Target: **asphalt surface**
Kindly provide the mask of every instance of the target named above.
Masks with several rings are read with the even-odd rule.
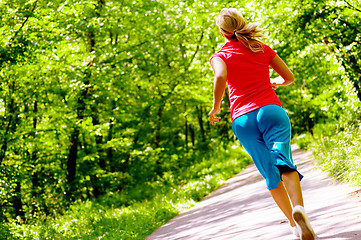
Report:
[[[253,164],[250,164],[244,171],[230,179],[218,189],[206,197],[192,208],[183,212],[158,229],[145,239],[147,240],[256,240],[277,240],[297,239],[291,234],[287,220],[273,201],[266,187],[265,182]],[[301,182],[306,210],[317,236],[316,239],[340,240],[361,240],[361,204],[360,189],[346,184],[337,183],[325,173],[315,167],[312,162],[312,157],[310,153],[299,149],[294,145],[292,145],[294,161],[304,178]]]

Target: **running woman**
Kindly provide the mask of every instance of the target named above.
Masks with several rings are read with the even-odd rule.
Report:
[[[229,91],[230,107],[233,130],[236,136],[253,160],[256,166],[266,181],[267,188],[276,203],[289,221],[292,232],[303,240],[313,240],[315,235],[305,211],[300,183],[303,177],[298,171],[293,161],[290,144],[291,136],[291,125],[287,114],[282,107],[281,103],[274,90],[279,87],[291,84],[294,80],[293,74],[279,56],[267,45],[257,39],[265,36],[258,24],[246,22],[240,12],[235,9],[222,9],[220,13],[215,19],[220,32],[226,41],[223,47],[211,57],[211,63],[214,73],[213,107],[209,114],[209,119],[212,125],[221,119],[214,116],[220,112],[221,101],[227,84]],[[280,76],[275,79],[270,80],[269,71],[270,65]]]

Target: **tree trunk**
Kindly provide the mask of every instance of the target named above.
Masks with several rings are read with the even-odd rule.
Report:
[[[350,66],[353,72],[354,77],[353,81],[353,85],[356,91],[359,101],[361,101],[361,66],[359,66],[357,61],[354,56],[351,55],[350,58]]]
[[[76,187],[75,181],[76,175],[77,154],[78,148],[79,130],[75,126],[73,133],[72,131],[69,154],[67,161],[67,190],[66,194],[68,201],[74,201],[75,199],[74,194]]]
[[[67,162],[67,176],[68,190],[67,195],[70,200],[74,198],[75,183],[74,181],[76,177],[76,168],[77,156],[79,137],[79,130],[77,126],[74,126],[74,131],[72,132],[70,146],[69,154]],[[84,119],[84,112],[86,108],[85,100],[88,96],[90,85],[91,71],[86,75],[86,79],[84,82],[85,87],[78,99],[77,115],[80,122]],[[95,35],[92,31],[88,31],[88,48],[89,52],[95,51]],[[96,14],[98,18],[100,16],[100,12],[102,7],[105,2],[104,0],[98,0],[98,4],[96,6]],[[93,67],[93,59],[87,64],[87,68]],[[100,122],[97,120],[97,116],[93,116],[93,122]],[[98,142],[102,139],[95,140]]]
[[[31,179],[32,185],[32,191],[33,199],[36,199],[38,195],[42,195],[44,192],[43,188],[41,185],[40,181],[39,174],[41,175],[41,170],[39,173],[36,169],[37,165],[38,165],[37,160],[38,157],[37,152],[37,148],[35,148],[30,157],[32,164],[33,162],[34,169],[32,173]],[[38,112],[38,102],[36,99],[34,102],[34,107],[33,111],[34,115],[33,120],[33,130],[31,134],[32,139],[34,142],[34,144],[37,144],[35,139],[36,137],[37,124],[38,120],[37,116]],[[41,207],[41,209],[47,216],[49,213],[47,206],[44,202],[38,202],[38,203]],[[38,207],[34,207],[36,208],[33,208],[33,211],[37,211]]]
[[[195,145],[195,132],[192,126],[193,125],[189,125],[189,130],[191,137],[192,146],[194,147]]]
[[[74,199],[74,194],[76,187],[77,184],[75,182],[76,176],[77,154],[78,154],[79,136],[80,132],[77,123],[75,123],[73,133],[72,131],[69,149],[69,155],[68,155],[66,167],[67,171],[67,190],[66,194],[69,201],[73,201]],[[87,98],[88,92],[88,87],[85,87],[78,99],[77,104],[78,102],[77,111],[77,115],[79,122],[82,122],[84,118],[84,112],[86,108],[85,99]],[[89,79],[84,80],[84,85],[87,86],[90,84]]]
[[[106,162],[102,145],[103,141],[103,135],[96,135],[95,137],[96,145],[96,149],[99,157],[98,164],[99,167],[104,170],[106,169]],[[93,189],[93,194],[96,199],[99,196],[104,193],[98,178],[95,174],[90,176]],[[94,98],[93,100],[96,103],[91,106],[92,112],[92,123],[94,127],[100,125],[99,117],[98,113],[97,104]],[[88,46],[89,52],[95,51],[95,46],[96,42],[95,37],[95,33],[92,31],[88,31]],[[100,18],[100,13],[105,3],[105,0],[98,0],[96,5],[95,12],[96,16]],[[87,73],[87,79],[91,79],[92,73],[90,70],[88,75]],[[93,66],[93,60],[87,64],[89,68]],[[90,85],[89,90],[92,94],[93,89]],[[88,86],[90,81],[88,80]],[[84,100],[86,96],[85,94]]]
[[[95,138],[96,144],[96,148],[98,153],[99,159],[98,164],[101,169],[105,170],[106,168],[106,162],[104,154],[104,150],[102,146],[103,142],[103,136],[101,135],[96,135]],[[95,103],[92,107],[92,122],[93,126],[99,126],[100,124],[98,111],[96,107],[96,105]]]
[[[12,201],[13,207],[14,207],[16,216],[18,216],[22,219],[24,220],[25,215],[24,214],[22,201],[21,194],[21,182],[19,181],[17,181],[16,184],[14,197]]]
[[[165,104],[165,102],[162,97],[161,105],[159,106],[157,114],[156,122],[156,126],[154,140],[155,147],[158,148],[160,147],[161,136],[160,131],[161,133],[162,121],[162,117]],[[159,176],[162,174],[161,159],[161,155],[157,156],[156,163],[155,173]]]
[[[0,165],[4,159],[5,158],[11,133],[15,132],[16,130],[19,119],[17,112],[17,107],[14,99],[12,98],[12,94],[15,93],[15,81],[11,81],[9,84],[9,104],[6,104],[6,114],[7,124],[4,135],[2,136],[3,140],[0,152]]]
[[[102,145],[103,141],[103,136],[101,135],[96,135],[95,138],[96,144],[96,148],[99,158],[98,162],[98,166],[103,170],[107,169],[106,168],[106,162]],[[93,194],[95,198],[96,198],[103,194],[104,192],[98,178],[96,174],[92,174],[91,179],[91,181],[93,189]],[[97,126],[100,125],[97,110],[95,106],[93,106],[92,109],[92,120],[93,126]]]
[[[188,128],[187,115],[185,118],[185,144],[186,150],[188,153]]]
[[[203,110],[202,106],[198,107],[199,106],[196,106],[198,121],[201,133],[202,141],[204,143],[206,142],[206,138],[205,133],[203,121]]]
[[[155,147],[158,148],[160,147],[160,134],[162,121],[162,117],[164,104],[161,104],[161,105],[158,110],[157,115],[156,124],[154,140]]]
[[[112,140],[113,134],[113,126],[114,124],[113,119],[110,119],[109,122],[108,139],[106,140],[110,141]],[[112,162],[113,160],[113,152],[112,147],[109,147],[107,150],[107,156],[108,162]]]

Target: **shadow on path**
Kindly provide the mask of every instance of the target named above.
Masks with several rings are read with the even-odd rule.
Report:
[[[243,171],[232,178],[189,210],[183,212],[146,238],[146,240],[229,240],[233,239],[246,240],[295,239],[289,231],[288,222],[271,198],[264,181],[255,166],[251,164]],[[292,146],[294,160],[300,172],[305,176],[301,183],[305,202],[305,206],[317,235],[317,239],[344,240],[361,240],[361,208],[360,197],[351,197],[351,193],[357,190],[345,184],[338,184],[320,170],[316,169],[312,163],[312,159],[309,153]]]

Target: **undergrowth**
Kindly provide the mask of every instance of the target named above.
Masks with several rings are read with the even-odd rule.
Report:
[[[226,180],[239,172],[250,163],[250,159],[244,150],[236,145],[227,149],[221,148],[195,161],[193,165],[175,172],[166,172],[157,181],[144,183],[133,187],[125,195],[124,192],[110,193],[97,200],[77,203],[70,207],[65,214],[49,219],[40,220],[32,223],[21,224],[17,222],[0,224],[0,239],[23,239],[27,240],[42,239],[75,239],[79,240],[102,239],[144,239],[156,229],[184,210],[189,208],[218,187]]]
[[[359,123],[353,124],[327,123],[329,124],[318,124],[313,130],[314,134],[313,136],[309,133],[303,135],[297,138],[296,141],[299,147],[308,150],[312,152],[317,165],[322,169],[338,180],[344,182],[348,182],[357,186],[361,186],[361,140],[360,136],[361,132],[361,126]]]

